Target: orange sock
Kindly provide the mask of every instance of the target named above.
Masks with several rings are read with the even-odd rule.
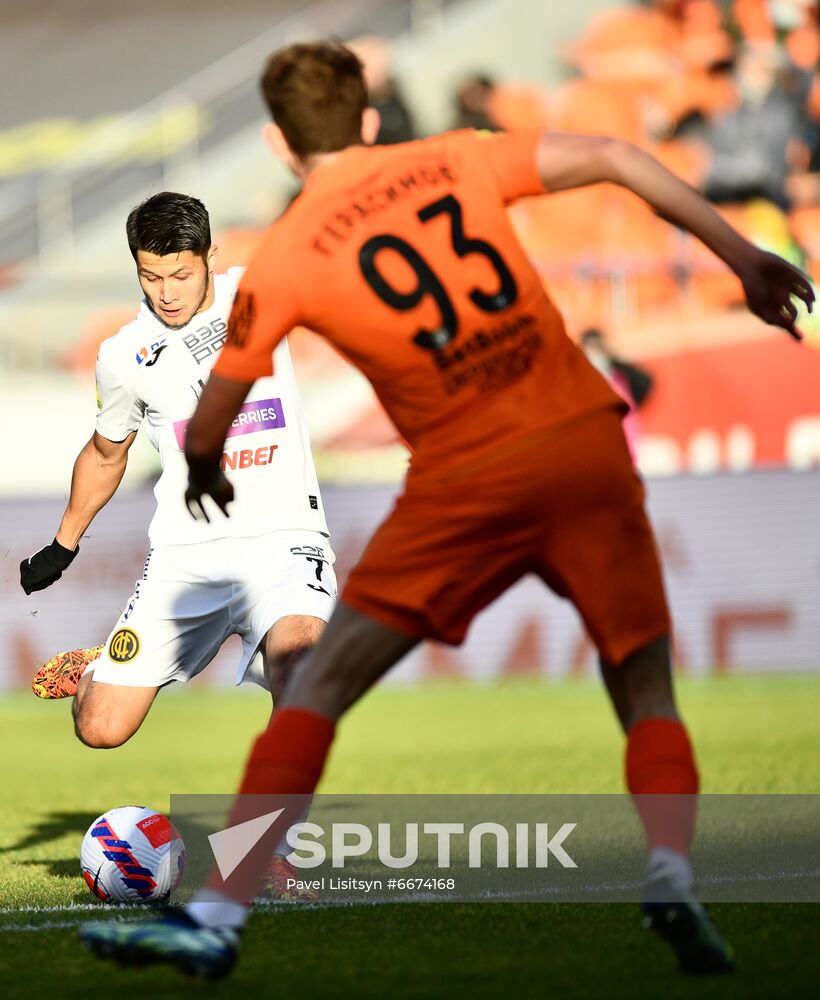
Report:
[[[649,848],[666,847],[688,856],[694,834],[699,777],[691,745],[685,728],[678,720],[657,717],[645,719],[635,724],[628,732],[626,754],[626,780],[645,828]]]
[[[300,708],[284,708],[274,713],[270,725],[256,740],[246,766],[239,794],[313,794],[320,777],[334,736],[334,724],[324,716]]]
[[[204,888],[219,893],[221,898],[238,901],[246,905],[254,898],[261,884],[273,850],[282,837],[281,826],[285,828],[303,818],[319,780],[334,736],[334,724],[327,718],[311,711],[295,708],[285,708],[275,712],[268,727],[255,741],[246,765],[240,789],[225,828],[238,826],[280,806],[284,807],[284,817],[250,849],[242,863],[241,874],[224,881],[217,866],[213,867]]]

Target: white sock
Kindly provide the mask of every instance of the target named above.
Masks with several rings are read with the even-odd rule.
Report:
[[[185,912],[195,921],[202,926],[210,928],[224,928],[239,929],[243,927],[248,918],[250,908],[219,891],[211,889],[204,889],[198,892],[194,900],[185,907]]]
[[[287,830],[274,849],[273,854],[280,857],[285,858],[293,849],[287,842]],[[310,802],[301,812],[297,820],[288,828],[297,830],[307,819],[310,807],[312,803],[312,795]]]
[[[693,877],[691,866],[687,856],[667,847],[660,846],[652,849],[649,855],[647,871],[649,881],[660,877],[667,878],[680,888],[689,890],[693,885]]]

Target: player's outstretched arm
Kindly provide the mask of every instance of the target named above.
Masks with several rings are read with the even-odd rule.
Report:
[[[69,501],[54,540],[20,564],[21,585],[27,594],[44,589],[58,580],[78,553],[80,539],[97,513],[112,497],[120,483],[127,464],[127,456],[137,432],[133,432],[121,442],[110,441],[95,432],[79,454],[74,464]]]
[[[127,464],[129,450],[136,436],[136,432],[130,433],[124,440],[117,442],[109,440],[95,431],[76,459],[73,469],[69,501],[56,536],[58,542],[68,548],[74,549],[93,519],[115,493],[123,477]]]
[[[252,384],[218,376],[212,372],[207,382],[186,431],[185,454],[189,469],[189,481],[185,496],[186,503],[192,516],[209,519],[201,500],[206,494],[211,497],[223,513],[227,516],[227,504],[233,500],[233,488],[221,470],[220,462],[225,440],[231,424],[238,414]]]
[[[547,190],[557,191],[608,181],[626,188],[642,198],[665,219],[688,230],[700,239],[737,274],[742,283],[750,310],[766,322],[783,328],[795,339],[803,339],[796,326],[797,311],[791,296],[799,298],[811,309],[814,297],[809,280],[801,271],[775,255],[761,250],[746,240],[723,219],[697,191],[671,173],[649,154],[630,144],[608,138],[551,133],[544,135],[538,147],[538,171]]]

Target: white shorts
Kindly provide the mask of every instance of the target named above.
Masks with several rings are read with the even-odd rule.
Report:
[[[328,621],[338,593],[333,565],[335,558],[327,538],[319,532],[304,530],[282,530],[258,537],[220,539],[199,544],[159,546],[149,552],[143,575],[111,634],[99,659],[93,665],[95,681],[124,686],[161,686],[173,681],[186,682],[207,667],[229,635],[236,634],[242,638],[243,650],[235,682],[251,681],[269,689],[259,649],[266,632],[282,617],[294,615],[314,617]]]

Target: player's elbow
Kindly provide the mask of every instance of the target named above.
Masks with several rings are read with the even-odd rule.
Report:
[[[546,132],[538,151],[538,165],[542,181],[548,190],[556,191],[570,189],[603,182],[623,183],[632,170],[630,166],[639,150],[630,144],[614,138],[602,136],[553,135]]]
[[[602,138],[597,152],[599,167],[605,181],[606,180],[629,188],[636,174],[651,157],[643,150],[629,142],[611,138]]]

